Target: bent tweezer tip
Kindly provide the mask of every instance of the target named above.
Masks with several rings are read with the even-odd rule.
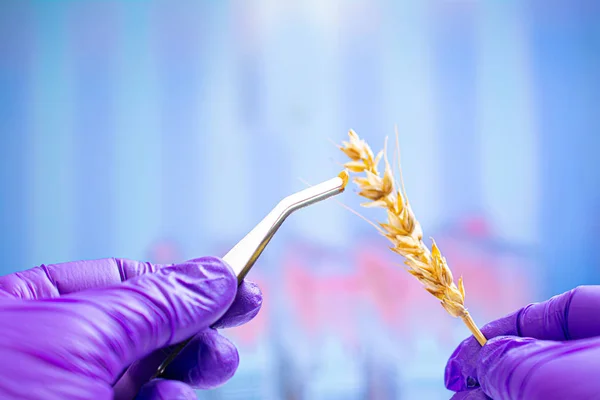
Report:
[[[223,257],[223,260],[229,264],[233,269],[240,283],[254,264],[268,243],[286,218],[293,212],[297,210],[343,192],[348,181],[348,174],[345,170],[336,177],[293,194],[281,200],[277,206],[240,241]]]
[[[343,192],[349,180],[349,173],[344,170],[336,177],[288,196],[281,200],[265,218],[261,221],[241,240],[223,257],[224,261],[231,266],[238,279],[238,283],[242,282],[245,277],[285,219],[296,210],[321,201]],[[159,366],[153,378],[161,376],[167,367],[192,339],[188,339],[177,346]]]

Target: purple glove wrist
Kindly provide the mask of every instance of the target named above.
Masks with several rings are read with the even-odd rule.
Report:
[[[452,399],[535,399],[592,398],[600,392],[600,383],[595,377],[600,368],[600,286],[582,286],[543,302],[530,305],[482,328],[484,335],[490,340],[483,348],[471,337],[462,342],[449,359],[446,369],[445,383],[448,389],[458,392]]]
[[[126,260],[110,259],[43,266],[0,278],[0,376],[0,398],[5,399],[127,399],[196,398],[192,388],[210,388],[220,385],[232,376],[238,366],[238,354],[234,346],[209,326],[229,327],[245,323],[258,313],[262,300],[260,292],[254,284],[246,283],[237,288],[237,280],[228,266],[217,258],[203,258],[176,265],[160,266]],[[163,349],[192,336],[193,340],[167,370],[169,380],[147,381],[164,356]]]

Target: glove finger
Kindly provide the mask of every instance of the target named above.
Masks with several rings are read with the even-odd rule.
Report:
[[[213,328],[229,328],[241,325],[253,319],[258,313],[262,305],[262,294],[259,288],[255,283],[248,281],[244,281],[239,287],[234,302],[220,320],[213,324]]]
[[[479,388],[474,390],[464,391],[456,393],[452,396],[451,400],[491,400],[491,398],[486,395],[481,388]]]
[[[149,382],[142,387],[134,400],[197,400],[197,393],[189,386],[182,382],[158,379],[156,379]]]
[[[0,289],[17,298],[31,299],[55,298],[62,295],[93,288],[98,288],[113,285],[134,277],[149,273],[153,273],[160,269],[171,265],[161,265],[124,259],[107,258],[107,259],[79,261],[39,266],[28,270],[0,277]]]
[[[180,354],[167,368],[164,374],[165,378],[182,381],[197,389],[212,389],[222,385],[233,376],[239,365],[239,356],[238,351],[234,344],[226,338],[218,333],[215,329],[209,329],[195,336],[194,338],[184,349]]]
[[[530,305],[523,309],[518,320],[518,328],[519,336],[536,338],[543,340],[567,340],[587,338],[600,335],[600,297],[600,286],[581,286],[543,302]]]
[[[182,341],[207,328],[221,317],[233,302],[237,288],[237,280],[230,268],[220,260],[215,258],[205,258],[202,263],[190,262],[172,267],[164,268],[153,274],[147,274],[107,288],[91,290],[76,293],[51,301],[65,303],[70,310],[76,311],[77,324],[88,345],[86,349],[88,358],[93,360],[106,358],[106,354],[111,354],[112,363],[106,369],[109,373],[107,380],[111,382],[130,364],[156,350]]]
[[[172,380],[180,381],[199,389],[210,389],[221,385],[233,376],[239,364],[239,357],[236,347],[227,339],[213,329],[208,329],[196,335],[172,363],[168,367],[163,377]],[[114,386],[115,400],[130,399],[153,375],[162,362],[175,346],[168,348],[156,350],[149,355],[133,363]]]
[[[600,307],[600,286],[581,286],[543,302],[529,305],[505,317],[485,325],[482,329],[483,334],[489,339],[499,336],[506,335],[529,337],[545,340],[566,340],[586,338],[600,335],[600,315],[597,311]],[[447,364],[445,374],[445,384],[448,389],[456,391],[468,390],[469,384],[477,386],[477,359],[482,346],[471,336],[462,342],[452,354]]]
[[[498,337],[489,341],[483,348],[480,355],[478,371],[481,387],[486,394],[493,398],[502,399],[528,399],[532,400],[551,399],[565,399],[594,398],[600,390],[600,386],[597,379],[597,372],[600,368],[600,338],[593,338],[564,342],[544,341],[531,338],[509,337]]]

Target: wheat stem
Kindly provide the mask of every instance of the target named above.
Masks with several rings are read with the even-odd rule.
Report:
[[[404,257],[407,271],[418,279],[424,286],[427,291],[438,299],[445,310],[454,317],[460,317],[481,345],[485,344],[486,339],[478,328],[464,305],[465,295],[462,276],[456,285],[451,272],[436,243],[432,240],[431,250],[422,242],[423,235],[421,227],[412,210],[407,197],[402,176],[402,169],[399,164],[400,181],[397,189],[392,170],[387,157],[387,137],[383,150],[375,156],[367,143],[359,138],[355,131],[349,130],[349,140],[339,147],[351,160],[343,165],[354,174],[364,174],[364,176],[354,177],[354,181],[360,190],[359,195],[369,200],[363,206],[385,209],[388,219],[377,228],[393,245],[392,251]],[[400,165],[400,152],[398,142],[398,134],[396,128],[396,148]],[[379,173],[378,164],[383,159],[385,165],[383,173]]]
[[[487,340],[486,338],[477,326],[468,312],[466,315],[462,317],[463,322],[464,322],[468,329],[469,329],[476,339],[482,346],[486,344]]]

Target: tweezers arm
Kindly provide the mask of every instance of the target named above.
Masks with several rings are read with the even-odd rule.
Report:
[[[223,260],[232,267],[238,279],[238,283],[242,282],[245,276],[252,267],[268,243],[286,218],[294,211],[337,194],[343,191],[348,181],[348,173],[344,170],[339,176],[286,197],[253,229],[224,256]],[[175,347],[158,368],[153,378],[161,376],[168,366],[192,339],[188,339]]]
[[[239,282],[241,282],[252,267],[264,249],[283,222],[290,214],[296,210],[327,198],[339,193],[343,191],[347,180],[346,174],[339,176],[291,195],[285,198],[258,224],[239,242],[222,258],[233,268]]]

